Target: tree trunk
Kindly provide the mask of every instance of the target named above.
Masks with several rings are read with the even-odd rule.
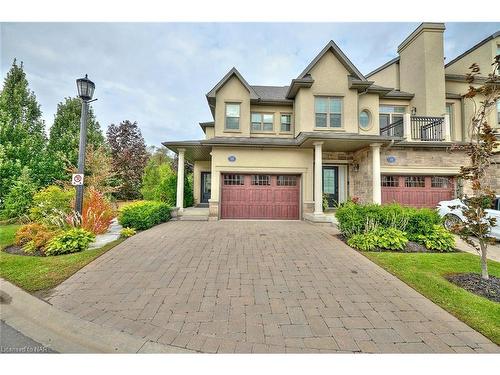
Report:
[[[487,263],[487,244],[482,240],[480,241],[481,259],[481,269],[482,279],[487,280],[489,279]]]

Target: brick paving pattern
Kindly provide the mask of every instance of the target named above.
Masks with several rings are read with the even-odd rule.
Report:
[[[48,300],[55,306],[89,321],[157,342],[208,353],[290,353],[323,352],[409,353],[500,352],[499,347],[334,237],[331,229],[297,221],[285,222],[239,221],[197,222],[178,221],[166,223],[132,237],[85,267],[56,288]]]

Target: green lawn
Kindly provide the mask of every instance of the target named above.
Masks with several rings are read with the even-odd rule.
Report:
[[[16,224],[10,224],[8,225],[0,225],[0,249],[7,246],[12,244],[14,240],[15,234],[20,225]]]
[[[64,255],[44,257],[24,256],[10,254],[0,251],[0,277],[1,277],[15,284],[29,292],[34,292],[47,290],[56,286],[93,260],[123,241],[123,239],[119,239],[98,249],[88,250],[82,252]],[[2,248],[11,244],[14,238],[15,232],[19,226],[11,225],[6,226],[0,226],[0,247]]]
[[[458,318],[490,339],[497,344],[500,344],[500,304],[471,293],[447,281],[443,276],[454,273],[480,273],[479,257],[468,253],[421,253],[363,252],[364,255]],[[493,261],[488,261],[490,275],[500,276],[500,263]]]

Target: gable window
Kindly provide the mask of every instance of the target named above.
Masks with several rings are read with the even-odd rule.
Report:
[[[342,98],[336,97],[315,97],[315,124],[316,128],[342,128]]]
[[[280,131],[283,132],[291,132],[291,114],[281,114],[280,119]]]
[[[227,103],[226,105],[225,122],[225,129],[230,130],[239,130],[240,128],[240,104],[238,103]]]
[[[273,114],[253,113],[251,115],[251,130],[256,132],[261,131],[263,131],[268,132],[273,131],[274,127],[273,124],[274,116]]]

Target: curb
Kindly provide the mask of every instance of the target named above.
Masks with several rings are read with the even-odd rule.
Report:
[[[129,334],[98,325],[81,319],[69,313],[57,309],[48,303],[37,298],[1,278],[0,279],[0,319],[26,336],[36,341],[42,345],[60,353],[196,353],[190,350],[173,346],[156,343],[144,338],[138,338]]]

